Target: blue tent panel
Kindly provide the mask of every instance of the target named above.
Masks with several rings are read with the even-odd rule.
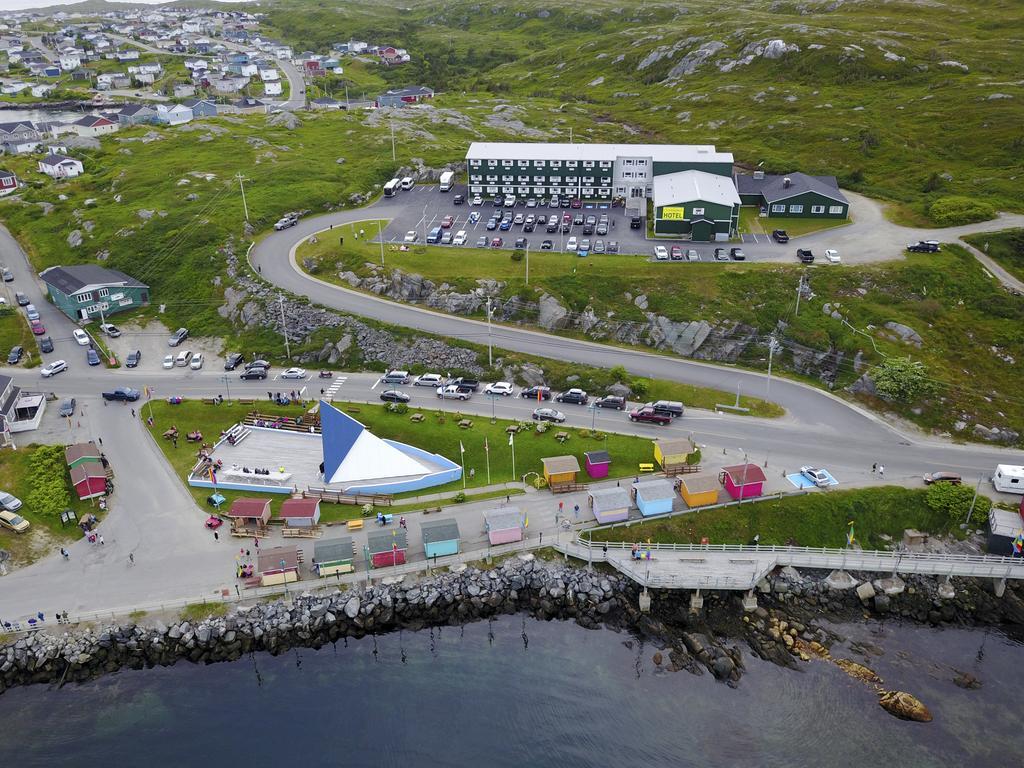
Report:
[[[329,482],[346,457],[365,427],[360,423],[325,401],[320,400],[320,409],[323,455],[324,459],[324,473],[325,481]]]

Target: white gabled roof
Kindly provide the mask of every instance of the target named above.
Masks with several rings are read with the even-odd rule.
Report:
[[[386,477],[422,476],[431,470],[412,457],[404,453],[365,429],[360,434],[328,482],[344,484],[364,483]]]
[[[602,144],[499,142],[472,142],[465,156],[467,160],[501,159],[510,160],[542,160],[613,161],[618,157],[629,157],[650,158],[655,162],[682,162],[733,163],[732,153],[717,152],[713,145],[629,144]]]
[[[693,201],[701,201],[729,206],[740,206],[740,199],[733,181],[730,177],[692,170],[654,176],[654,206],[662,206]]]

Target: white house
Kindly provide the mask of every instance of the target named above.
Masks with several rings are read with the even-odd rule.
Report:
[[[12,81],[3,84],[0,88],[0,93],[7,95],[15,95],[30,88],[32,84],[20,81]]]
[[[205,70],[209,69],[209,65],[207,61],[203,59],[185,59],[184,64],[185,68],[191,71],[196,70]]]
[[[269,96],[283,95],[283,88],[282,83],[279,79],[275,81],[268,81],[264,83],[264,95]]]
[[[147,74],[160,75],[163,71],[162,65],[159,63],[144,63],[137,65],[128,67],[128,71],[130,75]]]
[[[84,172],[84,165],[78,160],[62,155],[50,154],[38,162],[39,171],[44,173],[56,179],[63,178],[72,178],[77,176]]]
[[[154,83],[156,79],[156,75],[152,73],[138,73],[133,76],[133,80],[138,84],[144,84],[149,85]]]
[[[130,49],[117,50],[116,55],[117,60],[121,62],[132,61],[137,61],[140,57],[139,49],[131,48]]]
[[[292,59],[292,49],[288,46],[276,46],[272,52],[276,59]]]
[[[62,53],[59,58],[59,64],[62,70],[69,71],[77,68],[82,65],[82,59],[80,54],[76,53]]]
[[[178,125],[190,122],[193,118],[193,113],[191,109],[180,104],[158,104],[156,107],[156,121],[170,125]]]
[[[44,97],[55,89],[55,86],[51,84],[39,84],[31,88],[31,93],[33,97],[39,98]]]
[[[266,64],[260,64],[258,74],[261,80],[265,82],[270,81],[275,81],[280,79],[280,74],[276,67]]]
[[[71,130],[79,136],[88,137],[94,137],[109,133],[116,132],[119,128],[119,123],[102,116],[96,115],[87,115],[75,121],[70,126]]]

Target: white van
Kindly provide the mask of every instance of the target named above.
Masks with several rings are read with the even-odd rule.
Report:
[[[414,187],[415,181],[410,177],[406,177],[401,180],[401,188],[404,190],[410,190]]]
[[[197,351],[192,357],[190,363],[190,368],[193,370],[199,370],[203,367],[204,358],[203,353]]]
[[[995,472],[991,479],[993,485],[996,490],[1004,493],[1015,493],[1024,494],[1024,466],[999,464],[996,468]]]
[[[385,197],[392,197],[396,194],[400,187],[401,182],[397,179],[392,179],[386,183],[383,188],[383,193]]]
[[[182,350],[177,356],[175,361],[175,365],[179,367],[184,367],[188,366],[192,358],[192,353],[188,350]]]
[[[445,171],[440,175],[439,182],[439,190],[442,192],[447,192],[451,190],[454,183],[454,172],[450,171]]]

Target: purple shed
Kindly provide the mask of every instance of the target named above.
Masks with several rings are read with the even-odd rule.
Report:
[[[584,453],[585,459],[585,469],[590,478],[606,478],[609,474],[611,459],[608,451],[590,451]]]

